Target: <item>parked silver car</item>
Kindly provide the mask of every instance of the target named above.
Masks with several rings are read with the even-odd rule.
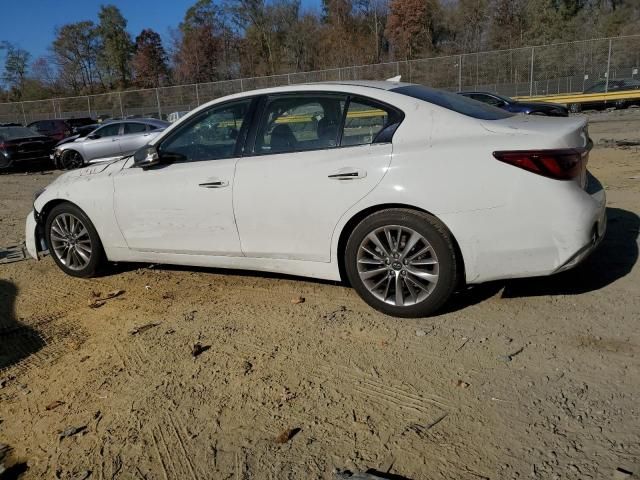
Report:
[[[52,159],[56,166],[65,169],[78,168],[89,163],[116,159],[133,153],[146,144],[159,133],[171,124],[162,120],[150,119],[136,119],[134,120],[113,121],[101,126],[85,137],[56,146],[52,154]]]

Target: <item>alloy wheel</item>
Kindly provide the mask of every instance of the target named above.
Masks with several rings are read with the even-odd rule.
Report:
[[[69,213],[62,213],[55,217],[51,225],[50,237],[53,251],[60,262],[71,270],[81,270],[88,265],[91,259],[92,249],[92,243],[87,229],[80,219]]]
[[[365,236],[358,248],[357,259],[357,268],[360,279],[371,294],[383,302],[399,307],[413,305],[424,301],[433,291],[439,279],[439,263],[434,249],[425,237],[411,228],[397,225],[390,225],[375,229]]]

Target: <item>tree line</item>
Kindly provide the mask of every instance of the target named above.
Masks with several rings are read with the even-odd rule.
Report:
[[[102,5],[96,19],[67,24],[57,28],[48,55],[33,59],[30,53],[7,41],[0,42],[4,57],[0,102],[47,98],[52,96],[90,94],[119,89],[156,87],[175,84],[196,83],[410,59],[441,54],[467,53],[567,41],[640,33],[640,0],[322,0],[320,12],[304,10],[299,0],[198,0],[185,13],[183,20],[164,39],[154,30],[146,28],[133,37],[127,28],[127,20],[115,5]]]

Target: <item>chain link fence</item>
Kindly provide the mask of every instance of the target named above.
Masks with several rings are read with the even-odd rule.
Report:
[[[401,75],[403,80],[452,91],[473,90],[488,91],[510,96],[527,96],[580,93],[599,82],[604,82],[604,92],[608,91],[608,84],[616,79],[640,79],[640,35],[540,46],[385,63],[224,81],[208,83],[125,91],[94,95],[0,104],[0,122],[14,122],[26,124],[36,120],[59,118],[91,117],[95,119],[137,117],[152,117],[166,119],[171,113],[191,110],[201,104],[222,96],[254,89],[309,82],[360,80],[379,80]]]

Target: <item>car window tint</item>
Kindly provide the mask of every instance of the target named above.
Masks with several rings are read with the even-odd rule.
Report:
[[[372,143],[378,133],[391,123],[391,116],[388,111],[363,100],[355,99],[349,102],[341,144],[343,146],[350,146],[367,144]]]
[[[115,136],[119,134],[120,126],[120,124],[109,124],[97,130],[96,131],[95,133],[101,137],[101,138]]]
[[[515,115],[493,106],[482,103],[458,94],[430,88],[419,85],[408,85],[392,89],[391,91],[415,98],[453,111],[463,115],[483,120],[498,120],[507,118]]]
[[[141,133],[147,131],[147,125],[140,123],[125,123],[124,128],[124,132],[125,136],[126,134]]]
[[[266,107],[257,133],[255,151],[259,154],[288,152],[332,148],[337,146],[339,130],[342,118],[345,102],[345,96],[317,95],[310,95],[289,95],[271,98]]]
[[[505,103],[501,100],[492,96],[488,95],[475,95],[473,98],[489,105],[495,106],[498,107],[504,104]]]
[[[181,155],[186,161],[198,161],[230,158],[235,155],[235,150],[240,131],[250,106],[251,99],[213,108],[199,115],[193,120],[178,130],[159,146],[160,153]]]

